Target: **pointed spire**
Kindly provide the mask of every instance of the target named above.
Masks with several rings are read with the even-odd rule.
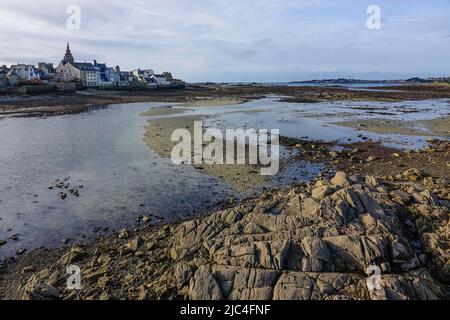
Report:
[[[70,47],[68,41],[67,43],[67,47],[65,55],[62,61],[64,64],[68,62],[74,63],[72,62],[74,62],[74,58],[71,52]]]

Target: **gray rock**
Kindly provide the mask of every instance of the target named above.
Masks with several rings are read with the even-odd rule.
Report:
[[[214,277],[212,270],[210,266],[201,266],[195,273],[194,277],[191,279],[189,289],[189,297],[193,300],[220,300],[224,297],[218,283]]]

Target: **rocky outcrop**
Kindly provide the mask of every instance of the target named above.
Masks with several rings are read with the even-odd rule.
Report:
[[[34,273],[21,290],[24,299],[64,298],[69,299],[165,299],[180,298],[201,300],[228,299],[268,300],[273,299],[334,299],[447,299],[450,280],[450,229],[449,218],[450,202],[413,182],[383,183],[373,176],[348,176],[340,171],[333,179],[281,190],[266,191],[262,196],[214,213],[208,216],[156,230],[146,230],[137,234],[124,230],[114,238],[89,247],[75,246],[47,269]],[[65,269],[70,263],[81,267],[83,285],[80,291],[67,291]]]
[[[374,177],[353,176],[349,178],[343,173],[339,173],[330,181],[322,180],[303,188],[274,192],[268,198],[218,212],[206,218],[186,222],[174,228],[171,246],[171,256],[175,263],[189,264],[192,271],[189,281],[182,279],[189,290],[185,290],[186,298],[267,299],[438,299],[447,296],[443,284],[449,281],[448,270],[449,262],[448,245],[440,235],[449,231],[448,217],[449,202],[438,199],[427,191],[421,192],[415,188],[390,192],[387,186],[380,185]],[[419,216],[416,237],[420,244],[412,242],[411,234],[407,229],[414,226],[402,216],[399,199],[408,200],[413,214],[423,213],[427,218]],[[381,289],[369,290],[367,286],[368,272],[372,268],[379,268],[381,275]],[[440,217],[428,224],[420,221]],[[434,229],[439,223],[443,224],[439,230]],[[209,268],[206,276],[205,265]],[[432,260],[430,265],[426,257]]]

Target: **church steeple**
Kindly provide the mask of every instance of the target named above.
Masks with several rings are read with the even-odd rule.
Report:
[[[71,52],[70,48],[69,43],[67,43],[67,47],[65,55],[62,61],[65,64],[69,62],[73,63],[74,62],[74,58]]]

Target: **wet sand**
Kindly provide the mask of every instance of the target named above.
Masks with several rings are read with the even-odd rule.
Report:
[[[183,108],[196,107],[207,107],[222,106],[233,105],[242,104],[248,102],[248,99],[245,99],[233,97],[226,97],[222,98],[204,98],[197,100],[185,103],[179,105],[177,106]]]
[[[194,122],[202,120],[202,118],[197,116],[184,116],[178,117],[158,118],[149,120],[146,129],[144,140],[149,147],[163,157],[170,158],[172,149],[178,142],[171,142],[171,136],[173,131],[180,128],[185,128],[193,135]],[[203,164],[194,166],[197,170],[201,170],[210,175],[221,178],[228,182],[232,187],[239,191],[246,191],[254,189],[267,183],[269,178],[260,175],[260,167],[256,165],[209,165]]]
[[[425,136],[450,137],[450,116],[441,118],[428,120],[414,121],[387,120],[385,119],[373,119],[369,120],[359,119],[335,122],[331,124],[352,128],[358,130],[382,134],[396,134],[416,136]]]
[[[248,100],[234,98],[232,97],[226,97],[222,98],[202,98],[198,100],[193,101],[184,103],[175,103],[164,106],[153,108],[141,114],[143,116],[164,116],[175,115],[184,113],[191,108],[204,107],[226,106],[246,103]]]

